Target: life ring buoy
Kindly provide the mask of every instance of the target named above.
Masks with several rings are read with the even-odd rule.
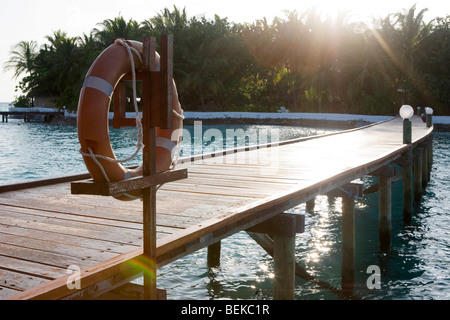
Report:
[[[135,169],[129,169],[123,166],[116,158],[110,142],[109,131],[109,108],[114,89],[122,77],[131,71],[133,64],[136,71],[143,67],[140,56],[144,50],[142,42],[118,40],[102,52],[93,63],[87,73],[79,98],[77,117],[77,126],[78,136],[81,147],[80,152],[83,156],[85,164],[95,183],[96,182],[112,182],[119,181],[142,175],[142,165]],[[182,111],[175,83],[173,80],[173,93],[172,108],[175,115],[172,121],[172,129],[168,130],[157,128],[156,149],[156,167],[157,173],[165,172],[171,168],[173,162],[175,149],[181,141],[181,134],[176,135],[176,131],[181,132],[183,121]],[[127,194],[115,195],[114,197],[120,200],[133,200],[141,197],[141,191],[134,191]],[[159,56],[156,52],[155,63],[159,64]],[[175,133],[176,139],[172,140]]]

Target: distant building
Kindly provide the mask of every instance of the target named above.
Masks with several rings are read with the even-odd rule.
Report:
[[[55,101],[54,103],[55,97],[48,96],[44,95],[37,95],[33,97],[34,101],[34,107],[43,108],[56,108]]]

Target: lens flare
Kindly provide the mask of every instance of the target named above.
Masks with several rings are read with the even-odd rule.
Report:
[[[156,278],[157,262],[152,259],[144,255],[141,255],[128,261],[127,263],[133,267],[144,273],[145,275],[149,275]]]

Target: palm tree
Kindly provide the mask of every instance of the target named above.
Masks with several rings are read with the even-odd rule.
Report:
[[[339,78],[340,96],[348,108],[364,97],[387,96],[393,87],[394,89],[390,61],[389,57],[380,46],[370,30],[361,33],[355,34],[346,40],[344,48],[341,53],[339,64]],[[376,110],[371,111],[376,113]]]
[[[58,30],[53,32],[53,35],[50,35],[45,37],[50,43],[53,48],[56,48],[61,46],[68,38],[67,33],[61,30]]]
[[[269,113],[273,105],[284,104],[290,100],[290,96],[292,85],[292,80],[290,76],[290,71],[286,66],[282,58],[284,52],[277,47],[276,42],[280,35],[279,28],[283,22],[277,17],[270,24],[265,16],[263,19],[257,20],[251,24],[245,24],[242,29],[240,36],[244,49],[242,50],[248,53],[250,67],[246,70],[247,74],[242,77],[242,85],[241,90],[246,93],[244,95],[251,103],[262,106],[266,105]],[[283,90],[280,96],[280,90]],[[279,88],[284,85],[283,89]]]
[[[300,74],[304,69],[306,62],[310,37],[308,28],[303,20],[305,19],[305,15],[300,15],[296,10],[290,12],[286,10],[287,20],[275,19],[273,24],[275,35],[272,47],[273,52],[272,57],[279,68],[286,68],[288,71],[287,75],[289,84],[289,90],[293,100],[293,107],[297,109],[297,93],[301,85]]]
[[[308,66],[304,69],[302,76],[302,82],[306,89],[305,91],[306,95],[309,100],[315,100],[318,105],[318,112],[321,113],[323,112],[323,102],[327,101],[329,104],[333,101],[335,93],[335,83],[336,73],[334,69],[334,61],[328,61],[326,62],[322,62],[321,64]]]
[[[360,92],[375,91],[381,91],[386,83],[389,82],[389,76],[385,73],[387,68],[385,64],[389,61],[386,54],[380,48],[369,30],[361,34],[355,34],[347,43],[347,48],[341,57],[341,80],[347,84],[347,93],[354,97]]]
[[[139,23],[131,18],[128,22],[121,16],[111,19],[107,19],[97,25],[101,27],[100,29],[96,28],[93,29],[93,34],[103,46],[108,46],[112,43],[114,39],[120,38],[132,40],[142,40],[142,34]]]
[[[340,34],[344,28],[345,22],[345,16],[340,15],[338,20],[332,21],[330,17],[325,18],[315,9],[307,11],[304,15],[305,27],[307,31],[304,37],[302,46],[308,48],[304,55],[302,71],[302,83],[305,88],[306,97],[310,100],[315,100],[318,105],[318,113],[323,112],[323,102],[331,103],[335,96],[336,91],[335,86],[338,45]]]
[[[401,69],[403,76],[404,90],[407,95],[408,84],[413,87],[419,88],[423,85],[420,81],[421,77],[417,74],[414,57],[417,51],[420,50],[420,42],[432,31],[432,21],[427,24],[424,23],[423,16],[428,9],[423,9],[416,14],[416,5],[415,5],[405,12],[396,14],[398,24],[400,28],[399,33],[400,57],[402,65],[401,64]]]
[[[33,68],[33,64],[36,57],[38,53],[37,50],[37,46],[38,46],[36,41],[21,41],[12,48],[10,52],[10,59],[4,63],[4,71],[14,70],[13,79],[17,79],[17,78],[25,73],[31,75]]]
[[[414,60],[416,70],[419,72],[424,85],[420,92],[419,100],[421,104],[433,105],[436,114],[450,114],[450,87],[450,48],[448,39],[450,38],[450,14],[444,18],[436,18],[434,27],[431,33],[421,41],[419,50],[415,53]]]
[[[142,23],[142,28],[147,31],[154,32],[161,34],[171,34],[176,35],[185,28],[186,28],[188,24],[188,20],[186,12],[184,7],[181,11],[174,5],[172,13],[167,7],[163,10],[154,17],[150,19],[146,20]]]
[[[192,19],[186,32],[183,43],[183,47],[179,47],[180,55],[183,59],[178,61],[179,75],[184,87],[196,93],[202,107],[205,111],[205,106],[208,100],[214,101],[215,105],[219,104],[219,94],[224,91],[224,82],[230,69],[233,64],[233,59],[238,60],[236,56],[230,53],[234,46],[229,42],[229,26],[226,20],[216,16],[214,20],[210,21],[203,17],[202,20]]]
[[[93,32],[92,31],[89,35],[83,34],[83,35],[79,40],[79,44],[81,53],[84,60],[84,62],[88,67],[91,64],[104,48],[102,48],[101,44],[97,40]]]
[[[426,25],[423,20],[424,16],[427,9],[423,9],[417,13],[415,4],[411,8],[402,12],[391,14],[378,22],[379,27],[371,32],[385,52],[391,61],[392,68],[391,76],[396,88],[401,89],[405,93],[404,100],[406,103],[408,89],[423,85],[417,81],[421,78],[417,74],[414,57],[421,46],[420,45],[422,41],[432,31],[432,20]]]
[[[396,14],[397,19],[397,23],[400,28],[398,36],[399,36],[399,42],[402,60],[406,75],[410,76],[413,72],[413,56],[423,38],[431,31],[432,22],[425,24],[423,21],[423,16],[428,9],[423,9],[416,14],[416,5],[414,5],[406,12]]]

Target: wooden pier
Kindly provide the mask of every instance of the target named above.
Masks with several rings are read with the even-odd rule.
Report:
[[[11,116],[22,116],[25,122],[30,122],[32,116],[34,116],[39,115],[44,117],[44,121],[49,122],[54,116],[59,115],[64,115],[64,112],[59,110],[55,109],[55,111],[44,111],[34,110],[34,108],[32,108],[28,111],[0,111],[0,114],[2,118],[2,122],[8,122],[8,117]]]
[[[157,191],[156,239],[156,264],[160,267],[205,247],[210,247],[211,261],[216,263],[221,240],[243,230],[255,235],[272,234],[270,238],[259,238],[258,243],[270,242],[266,250],[273,253],[275,265],[274,298],[292,300],[295,270],[294,251],[296,234],[302,232],[304,217],[286,213],[286,210],[305,202],[311,207],[317,195],[333,192],[343,198],[343,234],[342,289],[351,292],[354,284],[354,197],[363,193],[353,181],[366,175],[377,175],[380,183],[371,188],[380,193],[380,226],[380,246],[385,249],[390,247],[391,182],[403,176],[397,165],[413,167],[414,181],[421,180],[405,190],[413,193],[412,198],[420,196],[420,189],[428,182],[432,159],[431,141],[433,126],[429,127],[416,115],[412,120],[412,138],[410,144],[404,144],[402,119],[398,118],[360,128],[314,137],[304,138],[262,146],[181,159],[177,167],[188,171],[187,179],[166,183]],[[105,196],[71,194],[71,183],[91,179],[88,174],[0,187],[0,299],[93,299],[122,286],[143,274],[143,218],[141,201],[124,202]]]

